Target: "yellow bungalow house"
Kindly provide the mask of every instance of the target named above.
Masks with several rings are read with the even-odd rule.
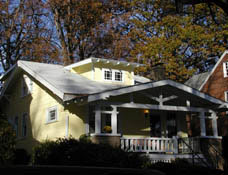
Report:
[[[134,68],[144,65],[122,61],[110,60],[95,58],[90,58],[65,67],[61,65],[40,63],[25,61],[20,61],[0,78],[3,83],[3,87],[0,98],[2,112],[7,116],[9,121],[14,125],[18,139],[18,146],[26,149],[31,152],[32,147],[38,143],[47,139],[52,140],[61,137],[67,137],[71,136],[77,138],[84,134],[90,135],[93,142],[105,142],[131,151],[151,153],[153,159],[165,159],[169,160],[184,152],[189,146],[184,147],[181,138],[186,138],[185,140],[188,144],[192,144],[193,138],[188,138],[186,118],[187,114],[199,118],[200,128],[201,126],[199,137],[219,139],[217,128],[217,122],[216,117],[220,111],[224,110],[226,103],[185,85],[169,80],[152,81],[142,77],[134,75]],[[209,136],[206,135],[205,118],[211,119],[213,128],[213,134]]]

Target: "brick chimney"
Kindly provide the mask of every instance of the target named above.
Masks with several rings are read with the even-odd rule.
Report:
[[[151,79],[157,81],[166,79],[164,64],[165,63],[159,63],[157,64],[156,64],[152,67],[150,75]]]

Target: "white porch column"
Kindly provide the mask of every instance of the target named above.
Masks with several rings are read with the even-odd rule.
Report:
[[[213,132],[213,136],[217,137],[218,135],[217,122],[217,117],[215,112],[212,112],[211,117],[212,115],[212,126]]]
[[[113,109],[111,119],[112,134],[117,134],[117,116],[118,112],[117,111],[117,107],[116,106],[112,106]]]
[[[200,112],[199,115],[200,120],[200,124],[201,136],[206,136],[206,131],[205,120],[205,116],[204,112]]]
[[[100,134],[101,132],[101,112],[100,105],[96,105],[95,108],[95,132],[96,134]]]

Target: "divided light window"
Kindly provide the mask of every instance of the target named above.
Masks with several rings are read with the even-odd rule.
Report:
[[[49,123],[57,121],[57,107],[56,106],[54,107],[48,108],[47,113],[47,123]]]
[[[223,65],[223,69],[224,77],[228,77],[228,62],[224,62]]]
[[[123,82],[123,72],[119,70],[105,69],[103,69],[103,72],[104,80],[113,81],[119,82]]]
[[[104,70],[104,79],[107,80],[112,80],[112,71],[110,70]]]

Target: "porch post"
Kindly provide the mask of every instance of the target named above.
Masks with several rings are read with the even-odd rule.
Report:
[[[200,117],[199,115],[200,120],[200,124],[201,136],[206,136],[206,131],[205,120],[205,116],[204,112],[201,112],[199,113]]]
[[[111,124],[112,126],[111,125],[112,129],[112,134],[117,134],[117,107],[116,106],[112,106],[113,108],[111,119]]]
[[[100,105],[96,105],[95,108],[95,132],[96,134],[100,134],[101,132],[101,112]]]
[[[212,114],[212,126],[213,132],[213,136],[217,137],[218,135],[217,122],[217,117],[215,112],[212,112],[211,116]]]

